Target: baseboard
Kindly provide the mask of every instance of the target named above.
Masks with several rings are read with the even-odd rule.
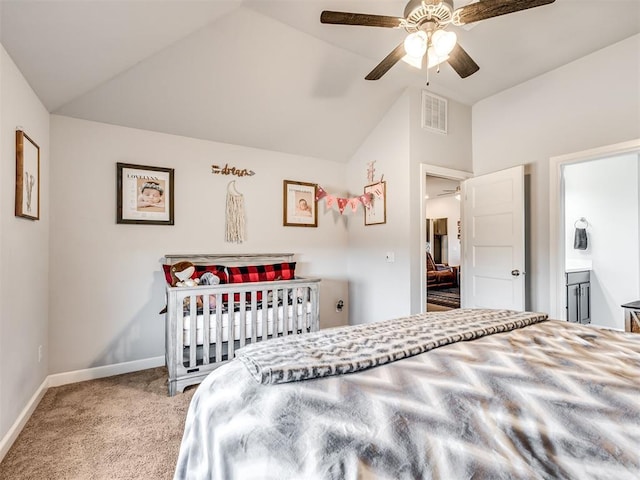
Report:
[[[49,375],[48,380],[48,387],[55,387],[73,383],[101,378],[153,368],[165,365],[165,356],[159,356],[150,358],[104,366],[85,369]]]
[[[0,462],[2,461],[15,441],[41,400],[48,388],[48,376],[42,383],[21,412],[16,420],[4,437],[0,441]]]

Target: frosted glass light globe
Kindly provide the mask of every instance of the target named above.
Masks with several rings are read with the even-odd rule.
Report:
[[[436,53],[438,57],[444,57],[448,55],[452,51],[456,44],[457,40],[457,36],[455,32],[451,32],[443,30],[437,30],[432,34],[431,42]]]
[[[434,46],[430,46],[428,50],[427,55],[427,68],[433,67],[448,60],[449,56],[450,55],[440,56],[435,52]]]
[[[406,54],[412,57],[420,58],[426,53],[427,49],[427,34],[422,31],[417,31],[407,36],[404,42],[404,46]]]

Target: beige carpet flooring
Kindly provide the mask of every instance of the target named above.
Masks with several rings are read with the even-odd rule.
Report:
[[[162,367],[107,378],[77,383],[49,389],[0,465],[0,480],[43,479],[103,480],[120,479],[172,479],[188,406],[196,387],[188,388],[184,393],[168,398],[166,385],[167,371]]]

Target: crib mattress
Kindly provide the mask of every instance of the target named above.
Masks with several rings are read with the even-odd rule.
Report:
[[[283,325],[286,320],[288,331],[292,331],[294,323],[297,329],[310,327],[312,306],[310,301],[305,304],[300,303],[295,305],[295,315],[293,314],[294,305],[277,306],[275,320],[277,326],[276,333],[284,331]],[[191,318],[188,314],[183,319],[183,343],[185,347],[191,345]],[[198,314],[196,320],[196,345],[203,345],[203,326],[204,320],[202,314]],[[244,315],[245,329],[245,338],[253,337],[252,316],[252,311],[247,309]],[[265,335],[274,335],[274,307],[269,307],[266,311],[267,330]],[[210,344],[216,344],[216,313],[212,312],[209,319],[209,334]],[[229,313],[225,312],[221,315],[222,323],[222,341],[226,343],[229,339]],[[256,317],[256,337],[262,337],[264,309],[258,309],[253,313]],[[233,312],[233,336],[235,340],[240,340],[240,324],[242,312]]]

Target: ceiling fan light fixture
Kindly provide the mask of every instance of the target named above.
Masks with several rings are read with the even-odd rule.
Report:
[[[465,0],[465,5],[454,10],[453,4],[454,0],[408,0],[403,17],[322,10],[320,21],[325,24],[347,25],[403,29],[409,34],[402,43],[395,47],[364,79],[369,80],[378,80],[401,59],[414,64],[416,59],[424,59],[425,52],[432,48],[435,54],[427,54],[427,67],[435,66],[446,60],[460,78],[466,78],[478,71],[479,67],[457,41],[456,35],[443,30],[449,25],[461,26],[500,16],[550,4],[556,0]],[[427,68],[427,85],[429,85],[429,68]]]
[[[430,46],[427,53],[427,68],[431,68],[440,64],[448,60],[449,56],[448,54],[443,56],[437,54],[434,47]]]
[[[423,61],[421,57],[413,57],[409,55],[405,55],[401,60],[413,67],[417,69],[422,69],[422,65]]]
[[[455,46],[457,41],[457,36],[455,32],[439,29],[432,34],[431,41],[434,50],[438,57],[444,57],[449,55]]]
[[[427,48],[428,38],[426,33],[422,31],[418,31],[408,35],[405,39],[404,44],[405,51],[408,56],[416,58],[422,58],[426,52]]]

